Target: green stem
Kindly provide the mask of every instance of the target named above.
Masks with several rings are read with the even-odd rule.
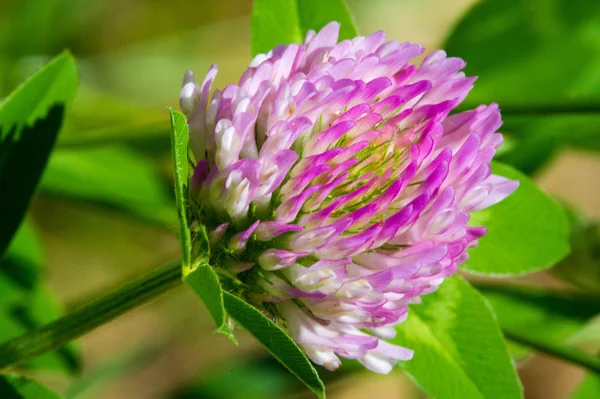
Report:
[[[81,307],[53,322],[0,345],[0,371],[20,363],[28,361],[40,355],[60,348],[69,342],[102,325],[114,319],[124,313],[150,300],[181,283],[181,265],[180,261],[175,261],[153,271],[147,275],[137,279],[112,292]]]
[[[521,105],[515,104],[504,104],[500,104],[501,111],[503,116],[521,116],[546,117],[559,114],[564,115],[589,115],[600,114],[600,104],[594,103],[574,103],[552,104],[525,104]],[[473,104],[462,104],[457,110],[462,111],[476,108],[477,105]]]
[[[600,375],[600,358],[590,355],[576,349],[567,346],[563,344],[559,344],[542,341],[511,331],[504,329],[503,332],[506,338],[518,344],[524,345],[543,353],[573,364],[587,369]]]

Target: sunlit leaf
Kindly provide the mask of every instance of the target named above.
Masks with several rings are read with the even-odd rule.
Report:
[[[259,341],[263,344],[268,351],[293,374],[320,398],[325,398],[325,388],[313,366],[298,345],[279,327],[257,309],[234,295],[224,291],[225,307],[229,315],[234,319]]]
[[[266,53],[278,45],[282,44],[299,43],[302,39],[297,5],[295,0],[254,0],[253,3],[251,21],[251,47],[252,55]]]
[[[0,221],[0,257],[4,253],[23,218],[28,207],[62,124],[66,104],[75,93],[77,82],[76,68],[72,57],[67,53],[63,53],[45,66],[20,86],[0,104],[0,193]]]
[[[57,104],[68,104],[74,96],[77,89],[77,70],[74,59],[68,52],[63,52],[15,89],[9,96],[0,103],[0,122],[1,130],[0,139],[4,140],[13,127],[16,127],[16,138],[21,137],[20,130],[45,116],[51,108]]]
[[[414,358],[400,364],[428,394],[437,399],[471,399],[522,398],[522,391],[515,369],[509,357],[503,337],[491,308],[478,292],[460,277],[456,276],[447,279],[436,292],[423,297],[423,303],[410,306],[408,319],[397,327],[398,334],[393,343],[415,350]]]
[[[344,0],[296,0],[299,13],[300,26],[302,31],[302,35],[305,35],[308,30],[318,31],[330,22],[335,21],[340,22],[340,31],[339,40],[351,39],[357,36],[357,30],[351,14]]]
[[[357,36],[356,26],[344,0],[253,0],[251,31],[251,47],[253,55],[267,52],[280,44],[301,43],[308,30],[318,31],[330,22],[335,21],[341,23],[339,40],[350,39]]]
[[[489,208],[472,214],[470,224],[485,226],[488,230],[485,236],[479,239],[479,243],[476,247],[469,249],[469,259],[461,268],[473,272],[496,275],[513,275],[527,273],[551,267],[567,255],[569,250],[568,235],[568,222],[563,208],[546,194],[533,182],[522,173],[505,165],[494,163],[493,173],[520,181],[520,186],[508,198]]]

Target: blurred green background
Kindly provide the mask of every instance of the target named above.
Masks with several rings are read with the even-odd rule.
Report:
[[[201,77],[212,63],[218,63],[217,88],[238,79],[250,60],[249,36],[251,4],[249,0],[191,1],[174,0],[3,0],[0,4],[0,98],[6,95],[20,82],[61,50],[70,49],[77,61],[80,77],[79,90],[31,210],[30,223],[39,231],[48,286],[67,310],[179,255],[171,185],[168,106],[176,107],[183,73],[192,68]],[[213,334],[213,323],[190,290],[181,288],[85,336],[75,344],[81,354],[83,369],[77,379],[51,369],[34,374],[68,398],[170,398],[259,399],[309,396],[250,338],[241,334],[238,348],[224,337]],[[571,203],[590,217],[600,217],[600,159],[586,152],[563,150],[557,156],[557,141],[538,137],[519,139],[518,128],[533,126],[527,116],[507,118],[506,131],[515,133],[517,144],[536,149],[523,160],[509,150],[508,160],[533,173],[544,188]],[[347,1],[362,35],[384,29],[391,39],[423,43],[429,51],[443,46],[451,30],[474,4],[474,0],[353,0]],[[384,377],[365,372],[324,374],[331,398],[349,399],[377,395],[381,398],[418,398],[422,395],[400,371]],[[583,376],[582,371],[543,357],[536,357],[519,366],[528,398],[563,399]],[[527,100],[527,95],[513,95],[518,101],[511,103],[511,90],[494,91],[503,79],[490,66],[490,76],[481,76],[482,88],[472,100],[506,101],[508,106]],[[563,9],[547,11],[547,4],[562,8],[564,1],[534,2],[542,16],[538,19],[524,19],[553,38],[553,17]],[[589,69],[600,62],[600,30],[581,25],[587,41],[596,46],[596,52],[588,54],[596,64],[584,64],[590,71],[589,87],[600,85],[600,70]],[[573,62],[565,67],[548,62],[545,71],[533,71],[559,82],[570,69],[580,67],[579,53],[572,53]],[[495,32],[523,16],[509,12],[498,19],[470,26],[476,31]],[[526,277],[529,282],[562,288],[566,286],[548,273]],[[563,128],[583,124],[596,135],[600,121],[561,121]],[[536,121],[535,128],[544,133],[557,130],[555,117],[547,127]],[[587,85],[580,90],[568,85],[565,93],[588,95]],[[582,140],[568,143],[571,148],[591,146]],[[475,49],[489,38],[471,38]],[[577,23],[577,13],[572,12],[567,23]]]

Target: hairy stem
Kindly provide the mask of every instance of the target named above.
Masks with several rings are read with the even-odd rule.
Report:
[[[79,308],[57,320],[0,345],[0,371],[4,370],[32,359],[43,354],[60,348],[69,342],[83,335],[101,325],[107,323],[126,312],[181,284],[181,265],[179,261],[174,261],[103,296]],[[600,359],[562,344],[542,341],[535,338],[504,329],[503,332],[506,338],[516,343],[530,347],[538,351],[585,368],[596,373],[600,373]]]
[[[543,353],[573,364],[587,369],[593,372],[600,374],[600,358],[585,353],[576,349],[570,347],[563,344],[543,341],[511,331],[504,329],[503,332],[505,337],[509,340],[514,342],[531,348]]]
[[[137,279],[79,308],[57,320],[0,345],[0,371],[20,363],[28,361],[43,354],[62,347],[69,342],[106,323],[126,312],[149,301],[159,295],[181,283],[181,265],[179,261],[173,261],[164,266],[153,271],[147,275]]]

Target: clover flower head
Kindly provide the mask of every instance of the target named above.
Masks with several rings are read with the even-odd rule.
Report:
[[[385,341],[394,337],[397,326],[407,317],[408,305],[419,301],[419,297],[433,291],[468,258],[466,250],[487,232],[484,227],[468,225],[470,212],[480,210],[506,198],[519,183],[491,174],[490,162],[502,140],[500,112],[496,104],[448,115],[467,95],[476,80],[460,71],[466,65],[460,58],[448,58],[442,50],[428,54],[418,65],[411,61],[425,51],[420,45],[386,40],[384,32],[337,42],[339,23],[330,23],[317,33],[309,31],[303,44],[282,45],[255,57],[238,82],[209,93],[218,68],[213,65],[199,86],[190,71],[186,74],[180,100],[190,128],[190,144],[196,163],[191,185],[195,205],[193,217],[209,231],[212,262],[236,279],[238,293],[278,321],[314,362],[332,370],[341,365],[339,357],[356,359],[371,371],[388,373],[397,360],[410,360],[413,351]]]

